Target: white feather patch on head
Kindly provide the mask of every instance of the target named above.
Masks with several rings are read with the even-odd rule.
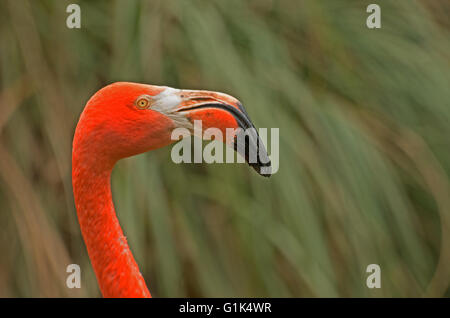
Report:
[[[176,109],[182,101],[180,89],[176,89],[169,87],[165,87],[165,89],[159,94],[152,97],[152,104],[151,109],[159,112],[164,114],[168,117],[171,118],[177,127],[181,127],[189,129],[192,129],[193,125],[185,116],[175,111]]]
[[[168,87],[166,87],[162,92],[157,95],[153,96],[152,99],[153,99],[152,108],[158,111],[165,113],[167,113],[171,111],[181,103],[181,98],[179,95],[180,91],[181,90]]]

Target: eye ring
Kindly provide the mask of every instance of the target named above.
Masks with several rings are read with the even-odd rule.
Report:
[[[145,109],[149,107],[150,103],[150,98],[147,96],[140,96],[136,101],[136,107],[140,109]]]

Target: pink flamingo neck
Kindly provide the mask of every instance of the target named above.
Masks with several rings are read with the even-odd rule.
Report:
[[[151,297],[150,293],[141,274],[118,221],[113,204],[110,184],[110,180],[113,164],[105,164],[106,161],[90,159],[94,156],[85,156],[74,150],[72,161],[72,177],[75,203],[82,234],[102,293],[104,297]]]

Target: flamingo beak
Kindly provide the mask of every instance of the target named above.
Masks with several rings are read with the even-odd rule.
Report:
[[[179,98],[179,102],[174,112],[182,115],[192,123],[196,120],[201,120],[203,130],[210,128],[218,128],[227,139],[222,141],[226,143],[241,155],[251,167],[261,175],[267,177],[271,176],[271,162],[264,145],[255,127],[241,103],[235,98],[226,94],[216,92],[197,90],[180,90],[177,94]]]

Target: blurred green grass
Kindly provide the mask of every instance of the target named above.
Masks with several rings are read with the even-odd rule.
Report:
[[[450,30],[448,1],[376,1],[382,7],[382,29],[370,30],[365,27],[367,1],[310,0],[306,1],[267,0],[239,1],[81,1],[82,29],[72,30],[65,28],[66,6],[73,1],[0,1],[0,9],[0,285],[1,297],[100,296],[78,226],[71,190],[71,143],[77,119],[89,97],[104,85],[116,81],[132,81],[174,87],[223,91],[241,99],[257,127],[280,127],[280,170],[273,178],[262,178],[245,165],[177,165],[171,162],[168,148],[121,161],[114,170],[112,183],[117,212],[133,252],[153,295],[161,297],[176,296],[371,297],[449,296],[450,266],[450,150]],[[82,265],[82,289],[65,289],[66,266],[72,262]],[[382,289],[367,289],[365,266],[373,263],[381,265]]]

